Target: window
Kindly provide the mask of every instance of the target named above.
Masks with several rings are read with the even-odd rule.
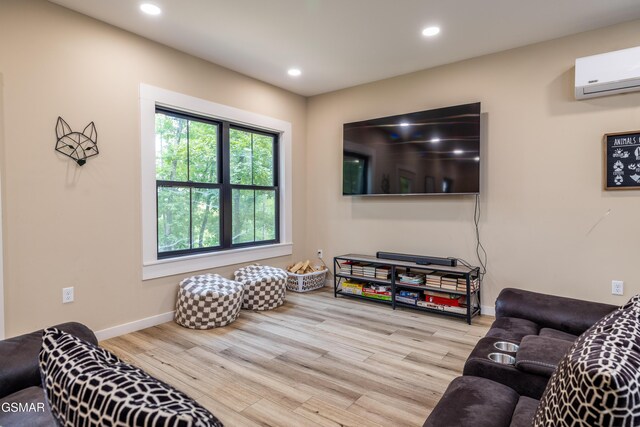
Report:
[[[224,121],[216,121],[162,108],[157,108],[155,117],[158,250],[158,258],[170,257],[234,247],[278,242],[277,223],[277,135],[240,126]]]
[[[157,221],[158,231],[158,257],[189,253],[196,250],[221,247],[220,195],[221,191],[218,167],[219,139],[220,130],[217,123],[202,120],[172,112],[158,109],[155,116],[156,146]]]
[[[277,217],[278,206],[276,202],[278,189],[276,185],[277,178],[276,157],[277,136],[239,128],[231,128],[229,137],[230,155],[230,173],[232,214],[231,245],[278,241]]]
[[[359,154],[349,152],[345,152],[343,162],[343,195],[360,194],[366,194],[367,183],[366,178],[368,163],[367,157]]]
[[[142,202],[143,254],[143,279],[158,277],[292,254],[291,236],[291,124],[282,121],[146,85],[141,85]]]

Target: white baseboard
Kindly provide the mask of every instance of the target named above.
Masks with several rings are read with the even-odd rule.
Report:
[[[154,326],[174,320],[174,311],[169,312],[149,317],[109,328],[94,332],[99,342],[108,339]]]
[[[481,305],[481,311],[482,315],[486,315],[495,316],[495,307],[493,306],[487,306]]]

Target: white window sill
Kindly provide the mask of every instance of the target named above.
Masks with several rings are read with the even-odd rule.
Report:
[[[253,262],[269,258],[291,255],[293,243],[280,243],[271,245],[234,249],[221,252],[199,254],[180,257],[157,260],[151,260],[143,262],[142,280],[146,280],[174,275],[237,264]]]

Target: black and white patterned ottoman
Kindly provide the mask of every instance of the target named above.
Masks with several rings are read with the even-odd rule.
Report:
[[[250,310],[268,310],[276,308],[284,303],[286,295],[286,283],[288,275],[284,270],[277,268],[267,266],[255,265],[251,265],[239,269],[234,274],[235,280],[244,286],[244,295],[242,308]]]
[[[195,329],[209,329],[224,326],[234,321],[239,315],[242,303],[244,290],[243,285],[216,274],[203,274],[183,279],[179,286],[178,296],[174,321],[184,327]]]

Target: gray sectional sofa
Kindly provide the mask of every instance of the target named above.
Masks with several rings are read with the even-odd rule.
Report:
[[[42,386],[38,357],[42,344],[42,338],[43,330],[0,341],[0,406],[5,409],[0,411],[0,426],[28,426],[32,427],[57,426],[58,424],[50,413]],[[56,325],[56,328],[74,335],[97,346],[97,339],[95,335],[89,328],[82,324],[73,322]]]
[[[423,427],[506,427],[584,425],[595,426],[629,426],[640,425],[640,393],[637,386],[640,382],[640,298],[636,296],[623,307],[548,295],[508,288],[502,291],[496,302],[496,319],[486,336],[480,340],[466,362],[462,376],[452,382],[426,421]],[[501,351],[496,346],[499,341],[519,345],[515,352]],[[508,363],[499,363],[489,358],[490,353],[501,353]]]

